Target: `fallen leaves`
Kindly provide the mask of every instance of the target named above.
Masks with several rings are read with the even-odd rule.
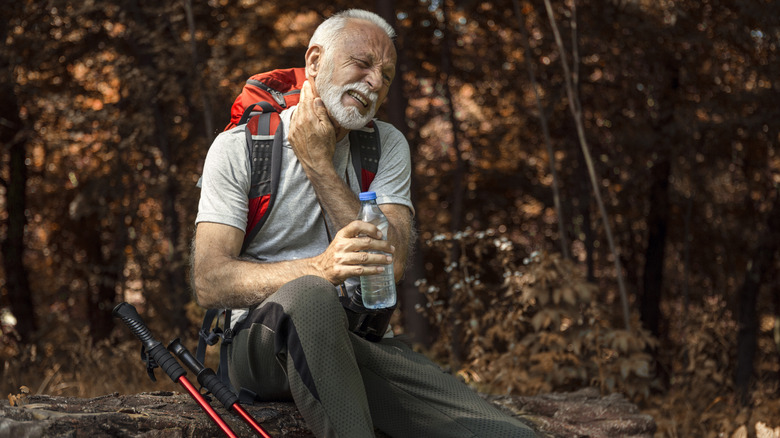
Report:
[[[19,389],[19,393],[15,395],[13,394],[8,394],[9,402],[11,406],[21,407],[25,404],[27,396],[30,393],[30,389],[26,386],[21,386]]]

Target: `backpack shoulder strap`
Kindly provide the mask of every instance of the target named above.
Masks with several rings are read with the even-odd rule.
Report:
[[[277,129],[280,123],[279,114],[274,111],[253,116],[249,120],[246,125],[246,141],[250,158],[251,178],[251,184],[249,194],[249,206],[247,226],[241,252],[244,253],[265,222],[276,198],[275,194],[277,190],[281,171],[282,153],[282,131]]]
[[[259,107],[259,112],[266,113],[270,113],[275,111],[275,110],[272,104],[266,101],[261,101],[250,105],[246,108],[241,116],[237,125],[241,125],[246,124],[251,117],[258,114],[258,111],[254,108]]]
[[[372,122],[364,128],[359,130],[354,130],[350,132],[350,146],[353,166],[357,175],[359,176],[361,184],[361,191],[367,191],[378,170],[379,160],[381,156],[381,145],[378,128],[376,122]]]
[[[199,336],[198,345],[196,351],[196,358],[200,363],[205,363],[205,355],[207,347],[218,343],[220,331],[210,329],[212,324],[222,310],[223,309],[207,309],[203,320],[201,329],[199,332]]]

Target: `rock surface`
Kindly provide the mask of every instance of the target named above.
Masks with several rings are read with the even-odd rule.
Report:
[[[154,392],[129,395],[112,394],[89,399],[40,395],[25,397],[19,406],[11,406],[8,400],[0,401],[0,438],[43,437],[204,437],[225,436],[222,432],[186,393]],[[557,437],[652,437],[656,427],[653,417],[639,413],[638,408],[619,395],[601,396],[595,389],[589,388],[575,392],[550,394],[531,397],[515,396],[485,396],[491,402],[533,426],[542,436]],[[313,437],[293,403],[266,403],[258,406],[242,406],[273,437]],[[254,436],[253,432],[239,417],[228,413],[215,401],[213,407],[240,437]]]

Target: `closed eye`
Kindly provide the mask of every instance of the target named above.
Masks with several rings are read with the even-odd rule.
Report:
[[[374,65],[373,61],[362,58],[351,57],[352,61],[359,67],[363,69],[371,69]],[[384,81],[387,85],[391,84],[394,78],[391,73],[383,72],[382,77]]]
[[[366,60],[358,58],[353,58],[354,61],[362,68],[368,68],[370,67],[370,63]]]

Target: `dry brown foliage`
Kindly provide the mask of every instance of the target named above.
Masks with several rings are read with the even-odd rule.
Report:
[[[92,397],[116,392],[125,394],[155,390],[179,390],[158,368],[156,383],[152,383],[146,375],[145,368],[140,358],[140,342],[115,330],[115,335],[100,341],[94,341],[86,328],[76,329],[73,324],[59,324],[56,333],[50,333],[41,343],[26,345],[5,345],[3,349],[16,352],[4,358],[0,375],[3,391],[11,395],[25,385],[30,388],[30,394],[41,394],[86,397]]]
[[[606,393],[621,392],[635,399],[648,396],[653,383],[654,360],[646,351],[656,345],[656,340],[640,329],[629,331],[614,328],[609,320],[611,313],[594,285],[586,282],[576,265],[556,254],[536,253],[524,256],[508,238],[490,230],[484,232],[465,231],[451,236],[438,235],[428,243],[442,251],[447,263],[447,285],[437,285],[420,282],[419,287],[429,300],[424,312],[437,327],[447,327],[451,323],[455,330],[442,330],[432,350],[439,357],[449,357],[454,342],[466,345],[458,373],[487,392],[510,394],[534,394],[596,386]],[[457,249],[458,259],[452,260],[453,249]]]
[[[778,382],[767,373],[757,383],[752,394],[752,403],[748,406],[741,406],[734,390],[733,382],[737,327],[732,313],[721,296],[709,296],[700,307],[692,307],[686,311],[679,304],[668,311],[679,316],[676,330],[678,335],[669,337],[668,343],[659,348],[658,359],[670,375],[669,384],[664,392],[654,394],[643,402],[645,412],[653,415],[663,436],[681,436],[713,437],[728,436],[733,438],[746,437],[775,438],[780,436],[780,398],[778,394]],[[771,369],[773,374],[777,375],[778,362],[762,353],[757,362],[760,368]]]
[[[659,427],[657,436],[671,437],[686,436],[775,436],[780,410],[776,381],[768,380],[759,384],[753,395],[754,403],[749,407],[739,407],[733,388],[733,357],[736,346],[734,318],[721,299],[713,297],[701,308],[692,308],[684,316],[680,309],[666,310],[681,317],[674,320],[681,335],[670,336],[669,345],[662,345],[634,320],[632,331],[621,330],[618,305],[607,292],[586,281],[578,265],[557,255],[538,252],[526,255],[508,238],[493,230],[475,232],[471,230],[450,235],[437,235],[426,243],[446,260],[446,277],[417,283],[428,303],[420,310],[440,332],[430,352],[434,357],[455,365],[453,371],[480,390],[491,393],[532,395],[594,386],[604,394],[619,392],[636,402],[656,419]],[[668,382],[656,370],[663,370],[668,376]],[[453,350],[460,351],[461,357],[454,357]]]

